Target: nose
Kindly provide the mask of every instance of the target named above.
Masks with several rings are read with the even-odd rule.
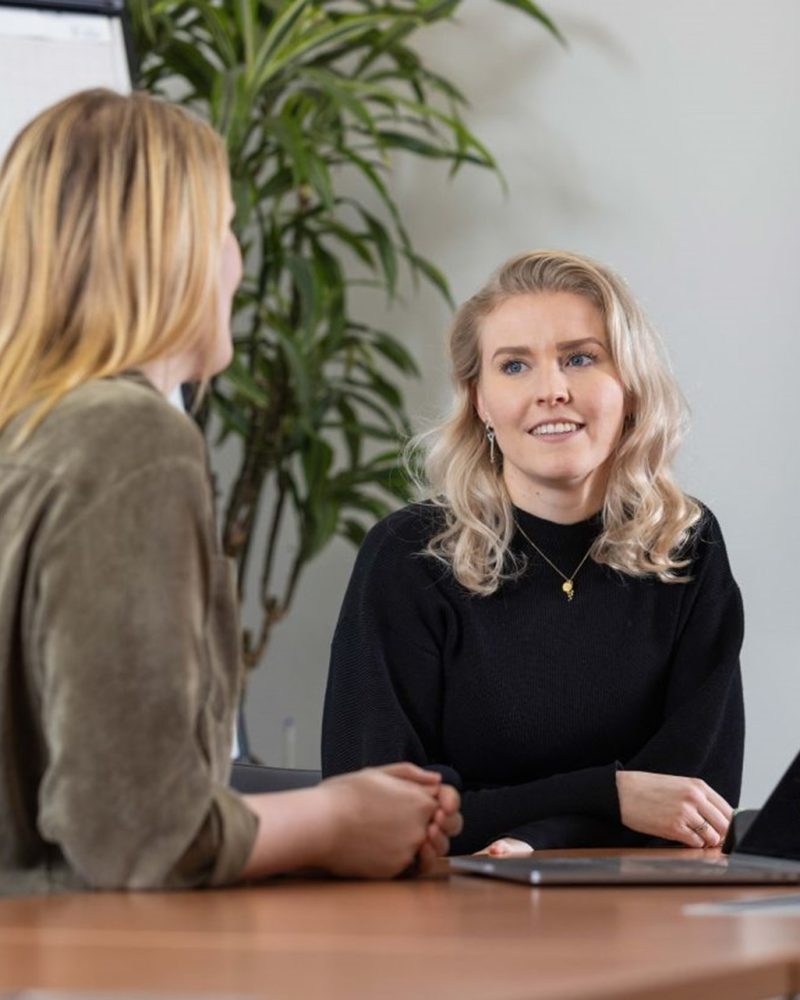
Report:
[[[538,403],[551,406],[568,402],[570,398],[568,380],[566,374],[559,364],[541,366],[537,371],[538,379],[536,386],[536,397]]]

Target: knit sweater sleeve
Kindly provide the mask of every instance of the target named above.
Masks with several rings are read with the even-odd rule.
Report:
[[[642,748],[624,763],[624,768],[702,777],[733,806],[738,805],[742,773],[744,740],[744,711],[739,655],[743,639],[744,619],[740,592],[731,572],[721,531],[713,514],[706,512],[702,528],[698,534],[693,570],[694,581],[689,583],[673,652],[663,725]]]
[[[417,554],[421,547],[414,522],[394,515],[372,529],[360,549],[333,638],[323,718],[321,759],[324,776],[405,759],[422,765],[441,762],[440,719],[442,700],[442,659],[440,651],[446,626],[447,609],[440,601],[433,581]]]
[[[701,777],[733,806],[738,806],[742,776],[744,741],[744,707],[739,655],[743,639],[744,619],[740,591],[732,575],[721,530],[714,515],[707,509],[691,548],[691,583],[664,585],[685,587],[671,658],[662,724],[634,754],[619,764],[626,769],[697,777]],[[526,824],[510,829],[507,834],[537,846],[583,846],[589,843],[633,843],[636,835],[600,816],[602,828],[596,828],[598,816],[585,824],[577,816],[551,817],[543,824]],[[553,823],[559,829],[558,844],[551,844]]]
[[[428,557],[418,555],[422,546],[407,517],[394,517],[374,528],[360,550],[333,640],[322,732],[322,769],[325,776],[404,759],[423,766],[452,765],[441,743],[444,679],[443,661],[460,641],[457,614],[436,581],[446,571]],[[525,783],[493,788],[463,788],[464,833],[451,844],[454,854],[482,848],[499,830],[554,815],[587,812],[619,819],[614,779],[617,763],[611,762]]]

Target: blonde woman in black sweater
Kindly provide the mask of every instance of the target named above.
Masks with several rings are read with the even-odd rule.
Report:
[[[743,629],[742,607],[718,524],[710,511],[678,489],[670,467],[685,424],[685,408],[654,332],[621,279],[606,268],[571,253],[541,251],[513,258],[458,313],[449,342],[457,396],[451,419],[417,443],[427,447],[427,500],[391,515],[370,533],[359,555],[334,638],[323,728],[323,770],[331,774],[402,758],[453,767],[463,778],[464,833],[451,845],[454,852],[526,853],[533,848],[646,843],[658,839],[695,847],[719,845],[740,795],[744,727],[739,658]]]

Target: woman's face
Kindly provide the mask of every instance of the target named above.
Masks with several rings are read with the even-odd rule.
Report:
[[[624,389],[610,353],[603,315],[588,298],[566,292],[544,292],[512,296],[484,319],[481,332],[481,369],[476,391],[476,405],[480,418],[493,426],[503,458],[503,475],[512,501],[524,509],[546,515],[541,503],[574,508],[579,516],[587,516],[601,507],[611,459],[621,435],[625,410]]]
[[[235,209],[232,203],[228,207],[226,227],[221,246],[217,277],[218,297],[218,312],[214,330],[209,340],[202,366],[202,377],[209,377],[223,371],[230,363],[233,356],[231,321],[233,298],[242,278],[242,258],[238,241],[232,229]]]

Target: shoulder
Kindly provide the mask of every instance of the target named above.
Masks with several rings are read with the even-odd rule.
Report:
[[[79,388],[62,402],[58,418],[62,430],[90,444],[119,452],[121,457],[133,463],[181,455],[203,463],[205,452],[202,437],[190,417],[176,408],[144,379],[134,375],[93,381]]]
[[[721,526],[716,516],[710,508],[697,498],[693,498],[700,508],[700,516],[690,530],[685,547],[687,557],[693,559],[701,558],[706,554],[709,547],[720,546],[724,547],[724,541]]]
[[[137,473],[164,464],[176,467],[183,463],[205,470],[205,448],[202,436],[190,418],[172,405],[144,379],[135,375],[89,381],[68,393],[47,416],[23,447],[19,456],[28,467],[47,470],[51,477],[79,488],[83,483],[102,482],[106,488]]]
[[[360,547],[356,563],[356,574],[381,577],[396,581],[401,577],[425,575],[437,564],[434,558],[424,553],[429,541],[444,525],[442,509],[432,502],[421,502],[408,505],[384,518],[371,528]],[[436,575],[441,575],[441,568],[437,568]]]
[[[18,447],[10,447],[15,428],[12,424],[0,434],[0,512],[15,511],[20,532],[24,523],[43,540],[62,538],[82,524],[93,524],[105,517],[112,520],[124,511],[131,519],[188,524],[193,518],[208,522],[214,506],[208,483],[205,442],[191,418],[173,406],[143,378],[126,376],[87,382],[66,394]]]
[[[683,557],[688,560],[687,572],[695,580],[707,574],[724,576],[732,580],[732,576],[721,526],[716,516],[710,508],[700,501],[695,499],[700,508],[700,517],[690,531],[689,536],[683,548]]]
[[[425,550],[430,539],[442,525],[442,513],[434,503],[417,503],[403,508],[386,517],[371,529],[359,550],[340,613],[338,635],[344,623],[361,619],[365,616],[389,632],[402,634],[406,641],[420,642],[418,631],[421,622],[428,623],[425,627],[438,634],[442,626],[443,601],[449,608],[450,600],[448,593],[449,569]]]
[[[408,505],[392,513],[377,523],[368,533],[363,546],[377,548],[423,549],[431,539],[444,526],[444,516],[440,507],[431,502],[416,502]]]

